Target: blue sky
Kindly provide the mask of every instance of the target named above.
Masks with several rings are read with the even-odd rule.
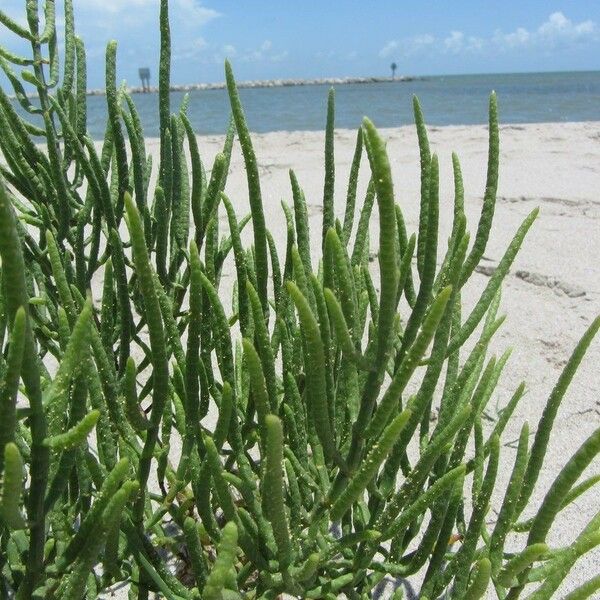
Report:
[[[254,79],[368,75],[388,75],[391,61],[398,63],[398,73],[420,75],[464,73],[600,69],[600,0],[467,0],[419,2],[404,2],[400,0],[307,0],[303,1],[269,0],[170,0],[173,46],[173,83],[223,81],[223,59],[231,58],[238,79]],[[118,76],[136,85],[138,66],[149,66],[156,82],[158,51],[158,0],[74,0],[78,33],[86,43],[90,68],[89,87],[103,87],[103,57],[106,41],[116,39],[119,44]],[[22,21],[24,0],[2,0],[2,10]],[[12,50],[23,49],[11,33],[0,29],[0,43]]]

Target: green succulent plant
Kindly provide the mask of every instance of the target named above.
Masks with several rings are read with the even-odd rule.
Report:
[[[275,598],[283,594],[306,598],[369,598],[385,579],[414,581],[421,599],[445,598],[474,600],[493,590],[500,599],[551,598],[577,559],[600,543],[600,512],[567,547],[549,548],[545,539],[563,509],[600,481],[600,475],[580,480],[600,448],[600,428],[591,435],[557,475],[532,519],[522,519],[536,485],[560,403],[600,323],[597,318],[580,340],[550,396],[531,444],[527,422],[523,425],[509,481],[503,490],[497,482],[503,432],[526,388],[520,384],[490,431],[481,419],[510,355],[488,358],[488,345],[504,319],[498,316],[501,284],[538,212],[534,210],[519,227],[474,308],[464,315],[460,294],[482,258],[492,224],[498,176],[499,142],[496,96],[490,96],[488,175],[481,215],[471,244],[463,203],[463,183],[458,158],[453,156],[455,194],[452,232],[446,247],[439,244],[439,158],[431,154],[420,103],[413,101],[422,164],[419,232],[409,235],[395,196],[385,142],[368,118],[359,127],[342,222],[336,219],[334,192],[334,93],[328,99],[321,260],[312,262],[306,200],[294,172],[290,172],[292,204],[283,204],[287,226],[287,247],[278,249],[265,223],[257,161],[230,65],[224,66],[233,119],[208,177],[187,114],[187,100],[172,114],[169,91],[170,39],[167,0],[160,0],[160,162],[153,166],[134,101],[115,81],[116,43],[108,43],[106,69],[107,128],[100,148],[87,136],[85,45],[75,36],[72,0],[65,0],[65,51],[59,65],[54,0],[46,0],[42,30],[37,0],[26,0],[27,27],[0,13],[2,26],[32,44],[30,57],[17,56],[0,47],[0,63],[20,107],[0,87],[0,255],[1,259],[0,362],[0,593],[2,597],[64,599],[94,598],[115,584],[128,583],[130,598],[192,599]],[[248,180],[250,214],[240,220],[225,190],[235,133],[241,146]],[[230,308],[219,291],[225,260],[233,256],[236,284]],[[362,207],[357,205],[359,167],[367,159],[371,176]],[[369,226],[376,205],[378,213],[377,270],[371,264]],[[567,596],[572,600],[590,597],[600,586],[598,575]],[[93,279],[102,278],[102,293],[93,299],[90,290]],[[253,243],[244,247],[241,231],[252,227]],[[35,86],[38,100],[29,99],[22,82]],[[489,513],[493,495],[501,500],[494,520]],[[227,216],[228,230],[220,231],[219,211]]]

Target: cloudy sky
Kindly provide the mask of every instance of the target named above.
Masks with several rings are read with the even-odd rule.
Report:
[[[600,0],[469,0],[408,3],[397,0],[308,0],[292,2],[277,0],[257,0],[250,2],[235,0],[170,0],[173,47],[172,81],[177,83],[223,81],[223,61],[226,56],[232,60],[238,79],[255,79],[361,75],[388,75],[390,62],[397,63],[399,73],[421,75],[465,73],[600,69]],[[156,74],[158,54],[158,0],[74,0],[78,33],[85,40],[90,66],[89,87],[103,87],[103,53],[108,40],[117,39],[119,47],[118,77],[135,85],[138,67],[147,66]],[[19,21],[23,20],[24,0],[1,0],[1,9]],[[14,51],[23,49],[18,40],[0,26],[0,44]]]

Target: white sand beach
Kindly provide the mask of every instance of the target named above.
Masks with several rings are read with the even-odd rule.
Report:
[[[528,390],[504,436],[501,459],[503,485],[512,468],[515,450],[513,445],[523,421],[528,420],[533,434],[548,396],[575,344],[600,310],[600,122],[511,125],[501,126],[501,163],[497,205],[492,232],[485,255],[484,268],[475,273],[463,293],[464,315],[476,300],[521,221],[537,205],[541,211],[505,283],[500,311],[508,317],[493,342],[493,351],[499,354],[508,347],[515,349],[487,411],[492,417],[507,401],[518,384],[525,379]],[[293,167],[306,194],[316,257],[322,216],[324,134],[320,132],[279,132],[252,135],[259,165],[267,223],[283,253],[286,231],[280,200],[292,203],[288,172]],[[532,505],[537,507],[554,476],[580,445],[600,424],[600,338],[592,345],[561,406]],[[483,126],[429,127],[432,150],[440,156],[441,240],[445,240],[451,228],[453,192],[451,152],[458,152],[463,170],[469,228],[474,235],[484,192],[487,155],[487,128]],[[416,230],[419,192],[418,148],[414,126],[382,130],[388,144],[397,201],[402,206],[410,233]],[[591,490],[562,513],[548,540],[554,548],[569,544],[599,508],[597,491]],[[338,216],[343,216],[347,179],[355,143],[355,132],[340,129],[335,136],[336,166],[336,208]],[[240,151],[236,143],[226,190],[241,216],[248,212],[246,178]],[[576,565],[559,596],[598,572],[600,553],[591,553]],[[222,146],[223,136],[199,137],[200,150],[207,169]],[[357,202],[361,205],[368,177],[368,168],[364,156]],[[231,291],[233,271],[230,263],[221,283],[224,297]],[[157,156],[158,140],[150,140],[149,150]],[[496,520],[493,507],[487,517],[488,524]],[[373,236],[377,229],[377,211],[373,213]],[[590,469],[590,473],[599,472],[599,460]],[[438,259],[441,263],[445,247],[441,243]]]

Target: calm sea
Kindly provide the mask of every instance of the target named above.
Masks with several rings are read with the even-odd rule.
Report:
[[[429,125],[453,125],[486,123],[487,117],[487,97],[491,90],[496,90],[499,100],[501,122],[506,123],[521,123],[600,120],[600,71],[583,72],[472,75],[429,77],[409,82],[392,82],[339,85],[336,90],[336,126],[340,128],[356,128],[366,114],[380,127],[392,127],[412,123],[411,97],[415,93],[420,99]],[[250,128],[256,132],[287,130],[319,130],[324,129],[328,86],[323,85],[289,87],[242,89],[240,93]],[[198,134],[221,134],[226,130],[229,116],[229,104],[225,90],[191,91],[188,115]],[[140,112],[146,136],[158,136],[158,99],[156,94],[136,94],[134,98]],[[88,128],[95,139],[103,136],[106,120],[105,97],[88,97]],[[172,111],[177,109],[184,94],[175,91],[172,95]]]

